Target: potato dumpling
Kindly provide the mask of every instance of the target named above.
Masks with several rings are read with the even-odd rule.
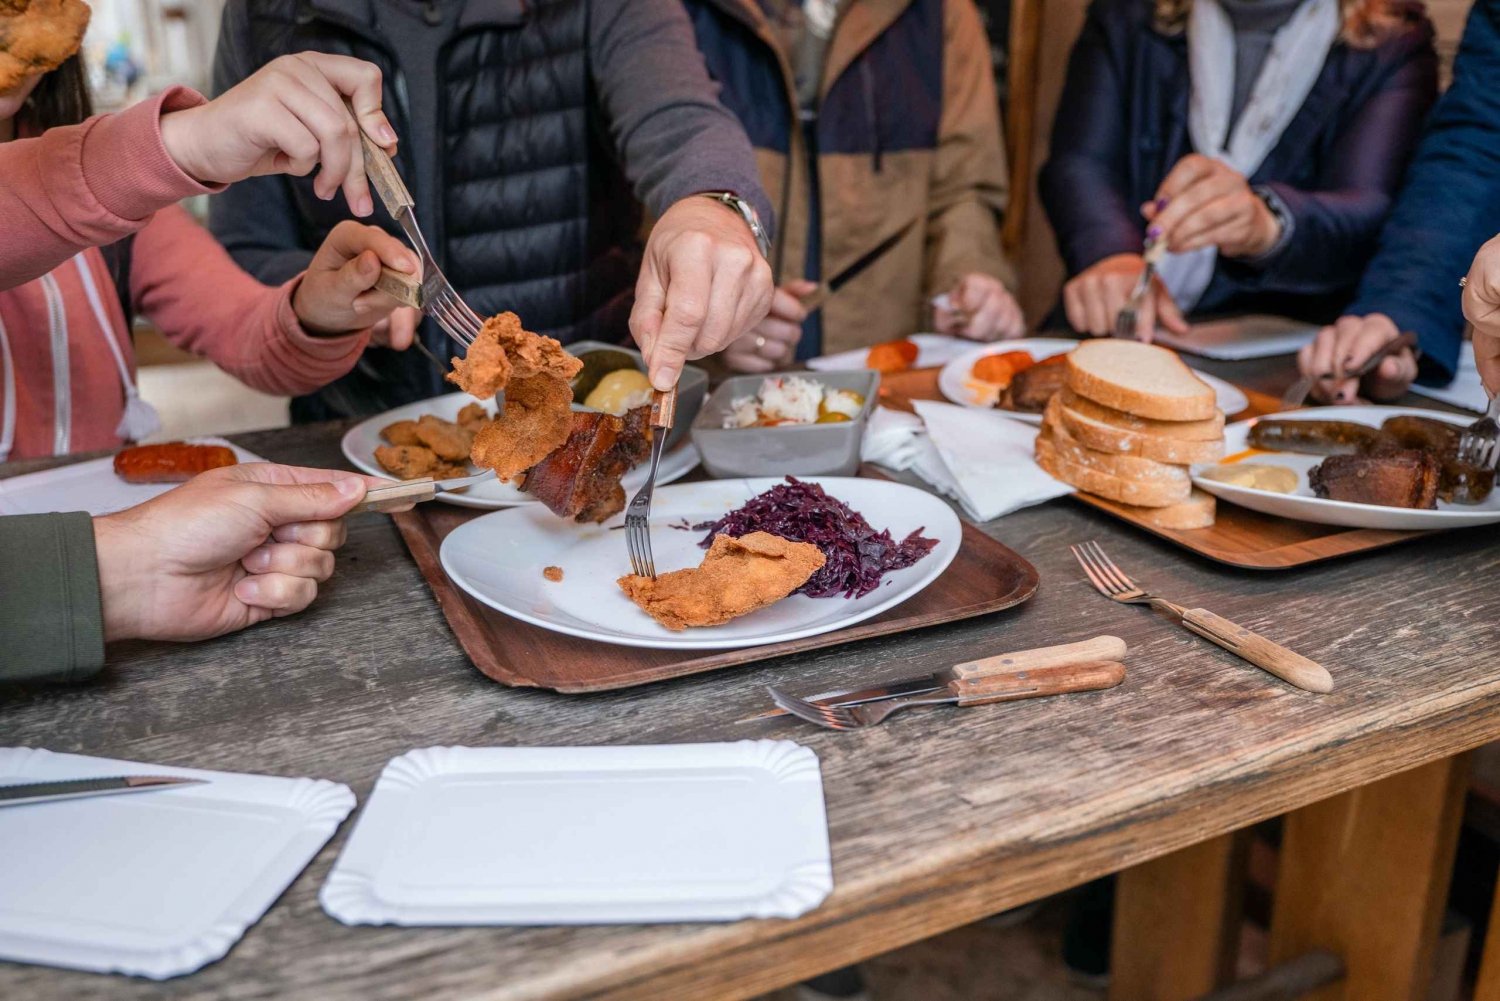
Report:
[[[584,401],[585,406],[621,417],[631,409],[651,403],[652,388],[645,374],[635,368],[615,370],[603,376],[597,385]]]

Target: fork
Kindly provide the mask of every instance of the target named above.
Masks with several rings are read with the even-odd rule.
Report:
[[[366,172],[390,215],[400,225],[421,260],[422,268],[421,279],[382,267],[376,287],[403,303],[433,317],[448,335],[466,349],[479,333],[484,321],[461,298],[436,263],[414,216],[414,202],[389,155],[362,132],[361,142]]]
[[[1488,470],[1495,469],[1500,458],[1500,391],[1491,400],[1485,416],[1466,427],[1460,436],[1457,459],[1461,463]]]
[[[1384,358],[1404,348],[1417,349],[1417,336],[1410,332],[1404,332],[1386,343],[1357,368],[1351,372],[1347,373],[1345,377],[1360,380],[1372,372]],[[1320,376],[1308,375],[1301,377],[1286,391],[1281,400],[1279,412],[1298,408],[1304,403],[1314,384],[1319,379],[1332,379],[1336,373],[1328,372]]]
[[[1145,265],[1124,306],[1117,315],[1113,337],[1137,339],[1139,309],[1151,287],[1160,259],[1165,255],[1166,245],[1160,241],[1160,229],[1153,226],[1147,230],[1143,256]]]
[[[650,416],[650,424],[653,430],[650,470],[646,481],[636,493],[628,506],[625,521],[625,534],[633,573],[637,576],[655,579],[657,575],[650,540],[650,511],[658,469],[668,432],[674,423],[678,389],[674,386],[671,390],[654,392]]]
[[[1176,616],[1184,627],[1295,686],[1315,693],[1327,693],[1333,691],[1333,679],[1322,666],[1264,637],[1202,608],[1188,609],[1146,591],[1124,574],[1093,540],[1070,548],[1094,587],[1111,600],[1128,604],[1148,604],[1156,609],[1167,611]]]
[[[1121,663],[1101,661],[1028,670],[972,679],[956,679],[935,692],[849,706],[828,705],[811,702],[771,686],[767,690],[777,706],[805,721],[834,730],[852,730],[879,725],[896,712],[912,707],[951,704],[966,707],[1067,693],[1108,689],[1119,685],[1125,677],[1125,668]]]

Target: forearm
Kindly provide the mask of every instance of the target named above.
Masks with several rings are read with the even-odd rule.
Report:
[[[964,275],[977,272],[999,278],[1008,288],[1015,289],[1016,279],[1014,269],[1004,254],[1000,240],[1000,219],[991,202],[978,198],[972,198],[951,205],[944,211],[929,220],[926,257],[927,289],[930,295],[950,290]]]
[[[625,170],[642,202],[658,217],[684,197],[703,191],[731,190],[751,203],[769,230],[773,224],[773,209],[762,187],[750,142],[738,120],[717,101],[717,87],[709,77],[686,15],[675,0],[591,0],[590,70]]]
[[[104,659],[104,635],[92,518],[82,513],[0,517],[0,682],[55,680],[76,681],[84,679],[99,671]]]
[[[1132,211],[1124,194],[1122,182],[1104,165],[1085,156],[1054,155],[1039,177],[1039,192],[1068,274],[1074,276],[1103,259],[1123,253],[1142,253],[1145,225],[1138,211]]]
[[[1275,194],[1290,216],[1291,237],[1269,258],[1245,261],[1223,259],[1222,264],[1248,290],[1306,295],[1326,295],[1349,290],[1358,281],[1374,249],[1382,224],[1390,209],[1391,197],[1383,191],[1365,190],[1316,192],[1304,191],[1278,182],[1263,186]]]

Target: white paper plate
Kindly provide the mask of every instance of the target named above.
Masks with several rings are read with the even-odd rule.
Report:
[[[994,395],[981,384],[975,383],[970,376],[973,365],[980,359],[989,355],[1017,350],[1028,351],[1035,360],[1039,361],[1076,348],[1080,342],[1072,339],[1054,338],[1033,338],[987,344],[973,349],[949,362],[939,373],[939,388],[943,395],[952,402],[975,409],[993,409]],[[1240,389],[1221,379],[1198,371],[1197,376],[1216,391],[1218,407],[1228,416],[1248,408],[1248,399]],[[1001,410],[1004,415],[1030,424],[1041,425],[1042,415]]]
[[[918,346],[918,355],[912,367],[917,368],[932,367],[945,364],[956,356],[971,350],[975,342],[955,336],[932,333],[916,333],[906,338]],[[806,362],[808,369],[818,371],[861,370],[869,367],[867,363],[869,348],[865,347],[812,358]]]
[[[213,772],[20,748],[0,748],[0,783],[127,775],[166,775],[209,779],[209,785],[0,808],[0,958],[98,972],[113,972],[162,979],[189,973],[224,956],[299,874],[354,807],[356,799],[346,786],[320,780]]]
[[[375,448],[387,444],[380,436],[381,429],[399,420],[416,420],[424,414],[431,414],[452,421],[463,407],[477,401],[465,393],[457,392],[395,408],[355,425],[342,437],[341,446],[344,455],[354,466],[367,474],[389,478],[390,474],[375,461]],[[534,498],[508,483],[490,479],[461,492],[443,491],[435,499],[461,506],[483,509],[497,509],[537,504]],[[698,466],[699,456],[689,441],[684,443],[662,457],[657,479],[658,484],[670,483],[682,478]],[[645,482],[649,466],[645,462],[627,473],[621,480],[628,497]],[[494,401],[483,401],[487,411],[494,413]]]
[[[560,633],[627,646],[661,649],[720,649],[750,647],[823,634],[861,622],[916,595],[940,575],[958,552],[963,529],[949,505],[923,490],[884,480],[808,477],[864,516],[877,531],[885,527],[898,542],[918,527],[939,543],[914,566],[887,574],[878,588],[861,598],[810,598],[800,594],[719,626],[673,632],[659,625],[621,592],[615,580],[630,571],[624,530],[562,521],[539,508],[523,507],[475,518],[447,535],[439,551],[443,568],[456,585],[481,602],[511,616]],[[696,545],[704,533],[674,529],[670,525],[714,520],[782,481],[776,477],[698,482],[657,490],[652,505],[652,543],[656,566],[662,572],[701,564],[705,552]],[[542,577],[546,566],[560,566],[565,578],[556,584]]]
[[[1164,330],[1157,330],[1155,342],[1179,351],[1213,359],[1230,361],[1256,359],[1294,354],[1316,336],[1319,325],[1272,315],[1246,315],[1193,323],[1186,337],[1178,337]]]
[[[325,912],[345,924],[450,925],[542,925],[711,921],[800,916],[820,904],[833,885],[819,763],[813,751],[789,741],[749,740],[735,743],[541,748],[425,748],[395,758],[387,765],[319,896]]]
[[[113,457],[106,457],[0,480],[0,515],[85,511],[94,517],[113,513],[150,500],[177,485],[172,483],[134,484],[123,481],[113,472]],[[206,437],[189,439],[195,443],[229,446],[241,463],[266,461],[260,457],[221,438]]]
[[[1439,504],[1437,510],[1415,510],[1315,498],[1307,481],[1307,472],[1325,457],[1276,451],[1245,460],[1288,467],[1298,473],[1300,484],[1296,494],[1284,494],[1221,483],[1196,475],[1209,464],[1194,466],[1194,484],[1215,496],[1262,513],[1312,522],[1349,527],[1397,530],[1431,530],[1500,523],[1500,491],[1496,491],[1480,505]],[[1468,416],[1411,408],[1379,406],[1322,407],[1274,415],[1277,420],[1321,420],[1350,421],[1376,427],[1389,417],[1400,415],[1424,416],[1465,426],[1473,420]],[[1228,425],[1225,430],[1226,455],[1233,455],[1249,448],[1248,435],[1255,419]]]

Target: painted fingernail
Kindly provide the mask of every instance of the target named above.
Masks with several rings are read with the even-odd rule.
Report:
[[[1153,240],[1161,238],[1162,233],[1161,226],[1153,225],[1148,228],[1146,234],[1148,238]]]
[[[1166,209],[1170,203],[1170,199],[1166,197],[1157,198],[1156,204],[1156,208],[1158,212]]]

